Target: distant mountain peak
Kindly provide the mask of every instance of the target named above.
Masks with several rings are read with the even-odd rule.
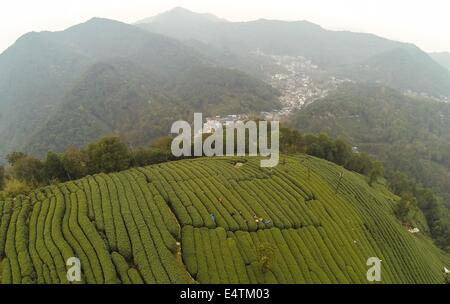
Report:
[[[198,13],[189,10],[183,7],[179,6],[178,6],[166,12],[171,13],[181,13],[192,14],[196,14]]]
[[[178,22],[183,21],[195,22],[202,23],[210,23],[229,22],[226,20],[218,17],[212,14],[208,13],[198,13],[194,12],[182,7],[175,7],[175,8],[152,17],[141,20],[135,23],[140,24],[159,22],[171,22],[177,20]]]
[[[72,29],[81,28],[87,28],[101,26],[108,26],[112,25],[119,26],[129,26],[129,25],[122,22],[110,19],[98,17],[94,17],[82,23],[73,26],[66,29],[65,31],[68,31]]]

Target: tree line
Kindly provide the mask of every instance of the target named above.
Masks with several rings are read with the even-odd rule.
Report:
[[[0,166],[0,186],[2,190],[0,197],[13,197],[21,194],[25,194],[36,188],[54,183],[64,182],[81,178],[85,176],[103,172],[107,173],[125,170],[131,167],[137,167],[169,161],[174,159],[170,152],[170,146],[171,138],[165,137],[158,139],[150,146],[146,147],[132,148],[117,137],[105,137],[81,149],[72,146],[62,153],[48,152],[45,158],[41,159],[22,152],[13,152],[7,155],[6,159],[8,163],[7,168]]]

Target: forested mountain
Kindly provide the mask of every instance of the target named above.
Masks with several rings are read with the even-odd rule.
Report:
[[[65,148],[68,143],[78,144],[85,143],[107,132],[130,136],[129,140],[137,143],[146,141],[154,135],[168,134],[167,122],[182,117],[184,113],[199,110],[212,114],[269,110],[277,107],[276,92],[265,84],[241,72],[218,67],[216,63],[193,49],[173,39],[150,33],[134,26],[106,19],[96,18],[61,32],[30,33],[24,36],[0,56],[0,148],[1,156],[13,149],[21,149],[42,154],[52,148],[59,150]],[[220,104],[218,108],[209,106],[215,103]]]
[[[450,73],[442,66],[438,64],[425,53],[418,48],[413,47],[409,48],[399,48],[378,54],[359,64],[355,67],[352,67],[347,74],[359,81],[363,81],[380,83],[397,88],[412,90],[416,92],[427,92],[429,96],[449,96],[450,88]]]
[[[430,56],[437,62],[446,68],[450,71],[450,53],[448,52],[438,52],[434,53],[430,53]]]
[[[170,36],[184,41],[194,39],[215,47],[225,52],[230,51],[241,56],[245,56],[252,52],[259,51],[272,55],[304,56],[320,66],[336,75],[348,77],[359,80],[360,75],[364,74],[365,80],[387,84],[395,88],[403,90],[411,90],[419,93],[423,92],[436,97],[445,96],[450,96],[450,72],[442,68],[425,53],[414,45],[389,40],[370,34],[366,34],[343,31],[331,31],[306,21],[296,21],[292,22],[262,19],[248,22],[220,22],[215,19],[211,20],[201,15],[182,9],[176,9],[136,24],[139,26],[153,32]]]
[[[173,122],[182,119],[191,120],[195,111],[208,115],[257,112],[274,109],[277,105],[274,99],[275,93],[269,86],[240,72],[220,68],[200,67],[190,70],[185,76],[177,76],[175,82],[164,82],[134,63],[124,60],[96,63],[65,97],[63,102],[45,125],[34,134],[28,143],[27,151],[39,155],[45,154],[48,150],[59,151],[71,145],[81,146],[98,138],[100,134],[116,134],[136,145],[148,144],[151,140],[163,135],[167,135]]]

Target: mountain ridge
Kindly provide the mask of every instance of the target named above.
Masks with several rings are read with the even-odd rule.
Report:
[[[241,56],[245,56],[253,52],[258,51],[271,55],[303,56],[311,60],[320,67],[335,75],[358,79],[360,74],[364,74],[369,81],[376,82],[382,81],[396,89],[405,91],[409,90],[419,93],[423,92],[438,98],[450,97],[450,72],[446,70],[440,70],[426,53],[413,44],[394,41],[372,34],[347,31],[336,31],[328,30],[307,21],[286,21],[262,19],[242,22],[210,23],[206,26],[198,29],[194,26],[190,27],[189,22],[181,22],[169,18],[163,22],[142,24],[137,24],[142,28],[152,32],[163,34],[183,41],[194,39],[218,48],[229,51]],[[423,62],[413,73],[393,69],[390,60],[379,61],[378,70],[374,72],[359,67],[367,61],[380,59],[380,55],[396,49],[404,49],[412,56],[408,64],[412,66],[417,62]],[[401,80],[406,77],[414,80],[410,83]]]
[[[202,21],[205,23],[211,22],[215,23],[220,22],[229,22],[228,20],[221,18],[209,13],[195,13],[189,10],[182,7],[176,7],[172,9],[154,16],[137,21],[135,24],[150,23],[163,21],[167,21],[163,19],[170,18],[182,19],[186,20],[186,19],[190,20],[197,19]]]

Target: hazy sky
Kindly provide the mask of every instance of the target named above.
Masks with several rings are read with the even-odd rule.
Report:
[[[373,33],[392,39],[414,43],[426,51],[450,51],[450,1],[444,0],[257,0],[121,0],[0,0],[0,52],[4,50],[23,34],[30,31],[61,30],[94,17],[103,17],[128,22],[133,22],[179,6],[198,12],[208,12],[232,21],[243,21],[261,18],[289,20],[306,20],[319,24],[328,29],[342,29]]]

